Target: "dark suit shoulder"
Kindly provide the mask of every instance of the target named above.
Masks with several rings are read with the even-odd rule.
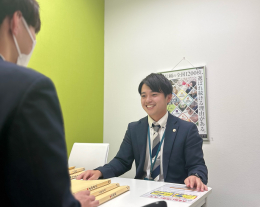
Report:
[[[0,97],[3,98],[7,98],[9,94],[13,94],[14,99],[15,98],[21,98],[21,95],[27,91],[33,85],[38,82],[42,82],[43,81],[49,84],[53,85],[52,81],[49,78],[42,74],[32,69],[22,67],[12,63],[0,60]]]
[[[16,81],[14,80],[21,82],[31,82],[35,80],[35,79],[39,79],[43,78],[50,79],[48,78],[42,74],[32,69],[23,67],[6,61],[0,61],[0,71],[1,77],[0,75],[0,80],[8,80],[8,82],[13,81],[11,80]]]
[[[38,90],[46,88],[51,88],[53,91],[54,86],[51,80],[37,71],[16,65],[12,63],[0,60],[0,115],[1,113],[0,124],[4,120],[6,125],[8,123],[10,124],[14,118],[17,111],[29,93],[33,90]],[[2,129],[8,127],[0,125],[0,135]],[[38,97],[38,95],[37,95],[33,97]],[[10,120],[8,122],[6,120]]]
[[[137,121],[129,123],[128,127],[133,128],[139,126],[141,124],[148,123],[148,116],[147,116],[145,117],[144,117],[141,119]]]
[[[194,126],[196,126],[195,124],[191,122],[185,121],[177,117],[176,117],[169,113],[168,120],[172,120],[170,121],[177,124],[181,127],[184,127],[188,129]]]

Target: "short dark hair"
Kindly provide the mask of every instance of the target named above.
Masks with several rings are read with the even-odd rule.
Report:
[[[40,32],[41,24],[39,12],[39,5],[36,0],[0,0],[0,25],[2,24],[3,20],[7,17],[12,17],[15,12],[20,10],[24,18],[28,25],[33,27],[34,28],[36,33]]]
[[[141,96],[141,90],[144,83],[146,85],[154,92],[164,93],[165,97],[170,94],[172,94],[172,85],[170,81],[163,75],[161,74],[151,73],[151,74],[147,76],[147,77],[143,79],[139,85],[138,90],[138,91]]]

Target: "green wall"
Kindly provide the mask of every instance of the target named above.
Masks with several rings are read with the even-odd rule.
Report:
[[[103,108],[104,86],[104,0],[57,0],[53,1],[42,0],[38,0],[40,7],[40,12],[42,23],[42,28],[36,38],[37,42],[35,49],[28,67],[31,67],[44,74],[52,79],[56,87],[61,105],[65,126],[65,131],[68,154],[69,155],[74,142],[80,142],[99,143],[103,142]]]

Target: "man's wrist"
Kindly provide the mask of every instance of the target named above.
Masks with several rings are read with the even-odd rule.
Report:
[[[99,170],[97,170],[99,177],[99,178],[103,177],[103,175],[101,171]]]
[[[201,179],[202,180],[201,176],[197,173],[194,173],[190,175],[193,176],[191,175],[195,176]]]

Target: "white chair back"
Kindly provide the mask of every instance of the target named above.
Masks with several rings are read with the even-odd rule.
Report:
[[[71,151],[68,162],[69,167],[72,166],[76,166],[76,168],[83,167],[87,170],[91,170],[103,165],[107,163],[107,159],[109,150],[109,144],[107,143],[74,143],[74,144]]]

